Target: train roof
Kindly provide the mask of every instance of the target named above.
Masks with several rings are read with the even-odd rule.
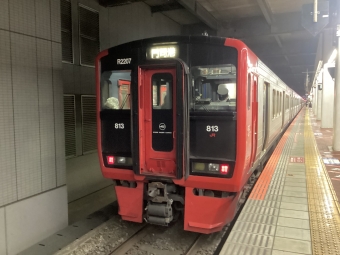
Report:
[[[215,45],[224,46],[226,41],[227,37],[210,36],[198,35],[190,35],[188,36],[164,36],[147,38],[133,41],[114,46],[108,49],[109,50],[116,47],[127,46],[133,47],[135,48],[142,47],[153,44],[169,42],[170,43],[193,44],[208,44]],[[235,40],[242,42],[240,40],[236,39]]]

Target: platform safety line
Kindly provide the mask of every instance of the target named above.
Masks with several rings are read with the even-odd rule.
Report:
[[[262,173],[249,197],[249,199],[256,200],[264,200],[265,197],[272,179],[274,173],[280,159],[283,150],[287,140],[289,138],[291,131],[300,115],[303,111],[300,111],[299,115],[295,118],[280,140],[279,143],[275,149],[267,164]]]
[[[339,204],[325,166],[321,158],[310,122],[309,111],[307,111],[305,117],[305,127],[304,131],[305,147],[305,160],[306,172],[307,194],[309,212],[310,230],[311,231],[312,251],[313,255],[325,255],[340,254],[340,217]]]

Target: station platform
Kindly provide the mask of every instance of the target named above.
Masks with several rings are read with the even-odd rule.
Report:
[[[340,221],[339,200],[331,182],[339,189],[336,177],[332,176],[340,169],[335,166],[340,161],[336,157],[340,155],[331,151],[330,134],[327,130],[321,130],[310,108],[303,108],[299,114],[284,134],[253,189],[231,232],[221,250],[220,255],[250,254],[281,255],[308,254],[340,254]]]

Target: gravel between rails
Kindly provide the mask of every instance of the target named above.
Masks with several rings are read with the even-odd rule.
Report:
[[[111,253],[115,250],[132,236],[145,226],[145,224],[139,224],[121,220],[121,217],[118,215],[114,215],[111,219],[96,228],[64,248],[54,255],[106,255]]]
[[[183,230],[183,221],[179,221],[169,227],[155,226],[152,227],[151,231],[148,231],[148,234],[144,236],[141,240],[133,245],[125,254],[128,255],[179,255],[186,254],[190,247],[196,240],[200,234],[186,231]]]
[[[167,227],[134,223],[121,220],[120,215],[115,215],[109,220],[56,253],[55,255],[136,255],[213,255],[227,231],[227,225],[222,231],[208,235],[185,231],[183,228],[183,219]]]

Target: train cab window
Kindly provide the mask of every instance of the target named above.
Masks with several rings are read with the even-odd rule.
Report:
[[[131,71],[127,70],[121,71],[108,71],[103,73],[101,77],[101,103],[102,109],[109,109],[113,110],[126,109],[130,109],[130,89]]]
[[[205,66],[193,67],[191,72],[192,82],[192,90],[191,111],[203,111],[207,112],[212,111],[236,111],[236,93],[237,89],[236,76],[236,68],[232,63],[227,65],[213,66]]]

